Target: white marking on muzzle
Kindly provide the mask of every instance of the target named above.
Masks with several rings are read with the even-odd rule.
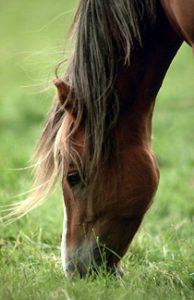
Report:
[[[63,229],[62,235],[61,250],[61,259],[64,272],[66,272],[66,254],[67,250],[65,249],[67,249],[66,244],[67,226],[67,216],[66,209],[64,206],[64,214]]]

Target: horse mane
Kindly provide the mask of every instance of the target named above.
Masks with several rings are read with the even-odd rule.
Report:
[[[81,0],[73,24],[73,28],[76,34],[76,43],[72,61],[72,67],[70,76],[79,108],[78,110],[79,114],[77,128],[84,115],[85,120],[84,125],[86,136],[85,155],[92,169],[98,166],[100,161],[108,159],[111,146],[110,139],[112,129],[116,123],[119,113],[119,100],[114,85],[117,73],[118,62],[122,60],[126,65],[130,65],[131,55],[135,44],[142,46],[143,42],[142,37],[143,27],[147,25],[143,23],[147,19],[152,23],[155,16],[155,0],[108,0],[104,1],[98,0]]]
[[[57,99],[55,100],[44,129],[37,148],[35,162],[35,178],[32,192],[27,199],[14,206],[8,217],[15,217],[23,215],[40,204],[54,186],[59,175],[66,176],[67,168],[70,157],[75,159],[74,150],[69,142],[71,138],[72,131],[79,127],[84,117],[85,143],[85,163],[88,168],[88,178],[97,171],[102,162],[106,162],[111,155],[112,140],[111,136],[118,118],[119,112],[119,98],[114,86],[119,62],[129,66],[131,61],[131,56],[135,46],[144,46],[143,33],[147,27],[153,25],[156,15],[156,0],[80,0],[79,6],[72,24],[72,29],[75,35],[75,46],[70,65],[66,73],[64,80],[72,85],[74,92],[77,105],[77,116],[72,129],[71,122],[68,115],[61,107]]]

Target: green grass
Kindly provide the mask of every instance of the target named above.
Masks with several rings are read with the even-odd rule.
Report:
[[[122,263],[125,273],[123,279],[117,279],[101,272],[98,277],[79,280],[72,282],[64,278],[60,261],[60,245],[63,216],[62,196],[59,188],[44,205],[17,222],[7,227],[0,226],[0,299],[12,299],[16,300],[29,299],[131,299],[194,299],[194,159],[194,142],[193,138],[194,120],[194,94],[193,89],[194,69],[192,53],[188,47],[184,46],[173,63],[157,101],[154,118],[153,139],[153,146],[160,164],[161,174],[160,186],[154,204],[146,217],[143,225]],[[26,171],[19,172],[12,169],[22,168],[26,166],[34,148],[47,112],[52,102],[54,88],[50,87],[50,81],[54,76],[54,66],[63,56],[63,51],[66,47],[65,40],[75,1],[65,1],[59,0],[54,3],[50,0],[18,1],[1,2],[0,19],[0,33],[1,37],[0,60],[0,106],[0,145],[0,204],[4,205],[17,200],[15,196],[27,190],[30,186],[30,174]]]

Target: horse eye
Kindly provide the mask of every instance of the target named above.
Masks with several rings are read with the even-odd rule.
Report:
[[[69,173],[67,176],[67,181],[72,188],[79,184],[81,180],[80,176],[78,172],[72,172],[74,173]]]

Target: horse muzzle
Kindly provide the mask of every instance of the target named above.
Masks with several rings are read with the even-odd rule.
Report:
[[[107,272],[117,276],[122,276],[123,272],[121,268],[118,264],[120,260],[116,254],[111,251],[112,250],[107,249],[105,245],[96,245],[92,247],[81,247],[78,249],[74,249],[70,257],[67,261],[65,265],[65,275],[70,278],[85,278],[85,277],[93,274],[97,274],[100,272]]]

